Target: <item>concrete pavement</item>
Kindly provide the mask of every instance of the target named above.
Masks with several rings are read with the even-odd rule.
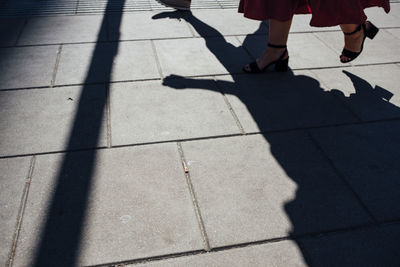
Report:
[[[338,58],[344,42],[339,28],[313,28],[308,26],[309,16],[295,16],[288,44],[291,70],[287,73],[243,74],[241,68],[260,54],[268,39],[268,24],[245,19],[232,8],[229,1],[213,1],[209,9],[203,0],[190,12],[174,12],[170,9],[128,12],[122,1],[107,4],[100,7],[114,11],[106,14],[83,14],[0,18],[0,264],[9,266],[400,266],[400,260],[400,85],[400,3],[393,2],[390,15],[377,8],[367,9],[368,16],[381,30],[374,40],[366,40],[364,53],[351,64],[342,65]]]

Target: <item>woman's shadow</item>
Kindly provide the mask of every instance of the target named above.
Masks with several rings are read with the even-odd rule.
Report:
[[[397,221],[400,217],[400,208],[397,208],[400,198],[399,191],[392,188],[400,183],[393,173],[400,174],[400,169],[394,158],[400,158],[399,142],[400,123],[392,120],[390,127],[380,125],[386,122],[365,123],[369,114],[379,114],[379,118],[400,119],[400,108],[389,102],[392,94],[384,88],[372,86],[361,78],[347,71],[342,71],[352,82],[356,92],[348,97],[338,90],[325,91],[310,72],[271,73],[259,75],[236,74],[237,69],[228,55],[233,55],[244,48],[229,44],[218,31],[197,18],[190,12],[175,11],[156,14],[153,19],[170,18],[183,19],[190,23],[205,41],[208,48],[231,75],[221,76],[215,82],[221,93],[225,95],[240,121],[240,125],[246,134],[254,135],[261,134],[269,145],[270,150],[265,152],[273,157],[283,171],[296,185],[294,196],[291,200],[280,202],[272,198],[269,204],[283,207],[289,222],[281,221],[262,226],[280,228],[279,224],[289,223],[291,226],[285,235],[296,242],[307,264],[317,266],[370,266],[382,263],[382,256],[387,266],[398,264],[400,260],[393,252],[400,234],[399,226],[385,237],[375,235],[374,227],[388,221]],[[209,90],[217,90],[209,85],[214,80],[186,78],[175,74],[164,78],[163,84],[176,89],[195,88]],[[248,243],[284,237],[284,230],[271,235],[266,234],[261,240],[254,240]],[[280,195],[274,192],[276,184],[265,185],[263,194]],[[346,143],[348,133],[358,136],[353,143]],[[252,45],[249,34],[243,44],[246,48]],[[264,32],[265,25],[261,24],[256,33]],[[240,217],[234,219],[238,221],[253,219]],[[208,36],[219,37],[218,41],[207,38]],[[349,253],[348,247],[357,247]],[[389,141],[396,145],[383,145]],[[259,200],[265,200],[269,197],[261,196]],[[267,32],[263,43],[267,44]],[[393,155],[382,159],[381,155]],[[328,143],[324,139],[337,141]],[[265,219],[270,223],[275,219]],[[266,213],[265,217],[275,216]],[[363,233],[368,228],[371,232]],[[358,143],[357,139],[366,141]],[[359,146],[368,144],[367,148]],[[374,249],[381,253],[373,253]],[[391,170],[385,170],[389,165]]]

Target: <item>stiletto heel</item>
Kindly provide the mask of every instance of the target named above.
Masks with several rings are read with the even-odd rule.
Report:
[[[248,66],[249,66],[249,69],[250,70],[246,69],[247,64],[244,68],[243,66],[243,71],[247,73],[262,73],[266,71],[270,66],[275,65],[275,71],[282,72],[286,72],[288,69],[288,64],[289,58],[288,56],[285,60],[284,58],[288,51],[286,45],[276,45],[268,43],[268,46],[274,48],[285,48],[285,50],[280,57],[276,60],[268,64],[268,65],[261,69],[258,66],[256,61],[251,62]]]
[[[363,28],[363,33],[364,35],[362,43],[360,52],[355,52],[348,50],[344,48],[341,55],[346,57],[350,59],[349,60],[345,60],[339,59],[343,63],[348,63],[352,61],[358,57],[361,53],[363,50],[365,40],[368,36],[371,40],[375,37],[379,30],[378,28],[369,21],[364,22],[364,23],[359,25],[353,32],[349,33],[344,33],[344,35],[352,35],[362,30]],[[368,22],[369,26],[367,30],[366,25]]]

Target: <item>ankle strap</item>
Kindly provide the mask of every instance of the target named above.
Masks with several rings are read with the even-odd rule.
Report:
[[[348,33],[344,33],[344,35],[352,35],[360,31],[362,27],[363,24],[362,24],[358,25],[358,27],[352,32]]]
[[[287,45],[276,45],[269,43],[268,42],[268,47],[277,48],[287,48]]]

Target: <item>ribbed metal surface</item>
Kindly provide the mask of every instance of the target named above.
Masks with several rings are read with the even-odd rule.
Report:
[[[128,12],[149,10],[161,10],[168,9],[154,0],[0,0],[0,17],[31,16],[56,15],[65,15],[99,13],[104,13],[108,4],[107,12],[121,12],[121,6],[123,3],[123,12]],[[192,9],[211,8],[237,8],[239,0],[192,0]],[[400,3],[400,0],[391,0],[392,3]]]
[[[112,13],[121,11],[121,5],[123,5],[123,12],[128,12],[149,10],[164,10],[168,8],[160,4],[155,0],[0,0],[0,17],[29,16],[58,15],[65,15],[99,13],[109,12]],[[192,9],[209,8],[235,8],[238,6],[239,0],[192,0]]]

